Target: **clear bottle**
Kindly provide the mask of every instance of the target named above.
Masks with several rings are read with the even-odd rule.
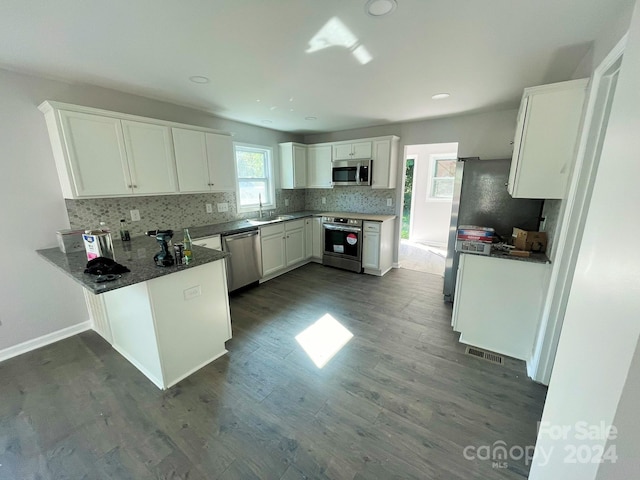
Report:
[[[129,232],[126,227],[126,224],[125,219],[121,219],[120,222],[120,236],[122,241],[130,241],[130,236]]]
[[[188,229],[184,229],[183,243],[184,245],[184,261],[187,266],[193,259],[192,246],[192,241]]]

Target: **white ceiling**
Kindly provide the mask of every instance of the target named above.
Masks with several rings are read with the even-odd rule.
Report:
[[[0,5],[0,65],[4,68],[106,87],[194,107],[219,116],[279,130],[303,133],[330,131],[518,106],[523,87],[568,79],[602,29],[608,27],[634,0],[397,0],[398,8],[388,17],[376,18],[364,14],[365,0],[1,0]],[[357,43],[349,48],[333,46],[307,54],[312,37],[332,18],[338,18],[352,33]],[[361,64],[352,53],[356,45],[363,45],[373,58],[369,63]],[[195,84],[188,79],[196,74],[211,78],[208,84]],[[452,97],[435,102],[431,96],[444,91]]]

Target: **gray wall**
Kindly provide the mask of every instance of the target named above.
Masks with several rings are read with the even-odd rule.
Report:
[[[4,228],[0,260],[2,267],[2,287],[0,291],[0,351],[88,320],[81,288],[38,257],[34,250],[56,245],[55,231],[69,226],[64,200],[60,189],[44,117],[37,107],[43,100],[53,100],[154,118],[191,124],[233,132],[235,141],[271,146],[277,156],[277,143],[302,140],[298,136],[218,118],[196,110],[103,88],[78,84],[73,84],[0,70],[0,145],[2,149],[3,187],[0,191],[0,223]]]

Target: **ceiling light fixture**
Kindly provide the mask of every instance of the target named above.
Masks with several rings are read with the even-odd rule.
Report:
[[[365,6],[365,12],[369,15],[375,17],[380,17],[388,15],[394,12],[397,7],[397,3],[396,0],[368,0]]]
[[[433,101],[434,100],[439,100],[448,98],[451,95],[448,93],[439,93],[432,96]]]
[[[317,120],[317,117],[312,116],[309,116],[305,117],[305,120],[309,121],[313,121]]]
[[[201,84],[205,84],[210,82],[210,80],[209,78],[204,76],[200,76],[196,75],[197,76],[193,76],[189,77],[189,80],[195,83]]]

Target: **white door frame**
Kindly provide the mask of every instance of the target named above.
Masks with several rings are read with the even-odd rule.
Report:
[[[529,376],[538,382],[548,385],[551,375],[570,291],[588,209],[599,162],[602,144],[606,131],[611,103],[613,97],[612,80],[617,74],[627,40],[626,34],[595,70],[592,78],[584,117],[584,121],[567,195],[563,203],[559,218],[555,258],[552,267],[552,272],[532,357],[527,366]]]

